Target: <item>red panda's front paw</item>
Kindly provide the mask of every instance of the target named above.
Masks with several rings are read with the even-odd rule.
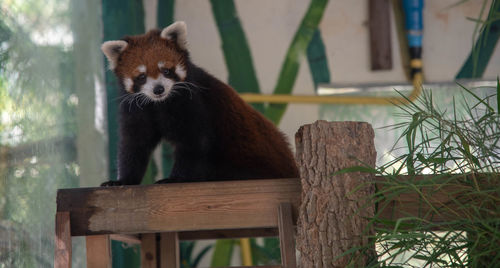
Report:
[[[104,187],[111,186],[120,186],[125,185],[120,181],[116,181],[116,180],[114,181],[108,181],[101,184],[100,186],[106,186]]]

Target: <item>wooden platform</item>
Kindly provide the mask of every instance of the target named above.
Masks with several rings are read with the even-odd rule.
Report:
[[[295,267],[295,262],[286,265],[287,256],[295,258],[295,249],[293,245],[293,228],[291,223],[295,222],[301,194],[300,178],[292,179],[277,179],[165,184],[161,185],[105,187],[66,189],[59,190],[57,194],[56,238],[56,267],[67,267],[67,260],[71,255],[71,236],[95,236],[96,239],[87,239],[87,243],[93,243],[108,234],[119,234],[126,238],[135,239],[123,234],[138,234],[161,233],[166,241],[190,240],[214,238],[223,238],[269,236],[280,235],[281,241],[286,244],[282,248],[283,267]],[[92,246],[96,248],[108,241],[104,240]],[[175,247],[175,243],[165,242],[165,246]],[[109,254],[102,248],[98,254]],[[107,235],[104,239],[110,239]]]

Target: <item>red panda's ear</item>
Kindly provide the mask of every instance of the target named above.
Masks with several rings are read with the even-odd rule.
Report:
[[[176,42],[180,49],[185,50],[187,50],[187,28],[186,23],[182,21],[178,21],[168,26],[161,31],[160,37],[164,39],[171,40],[175,42]]]
[[[105,42],[101,45],[101,49],[104,54],[108,60],[109,64],[109,69],[114,70],[117,64],[118,59],[120,54],[125,50],[128,44],[126,41],[120,40],[117,40],[113,41],[109,41]]]

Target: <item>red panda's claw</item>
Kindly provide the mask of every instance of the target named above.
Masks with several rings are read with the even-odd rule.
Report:
[[[112,186],[121,186],[124,184],[120,181],[108,181],[103,183],[99,186],[105,186],[103,187]]]

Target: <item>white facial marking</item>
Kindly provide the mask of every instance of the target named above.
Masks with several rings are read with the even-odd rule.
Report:
[[[141,73],[145,73],[146,71],[146,66],[144,65],[139,65],[137,68],[137,70]]]
[[[124,86],[125,86],[125,90],[128,92],[132,92],[133,80],[130,78],[126,77],[123,82]]]
[[[165,66],[165,63],[163,61],[159,61],[161,62],[158,62],[158,68],[161,69]]]
[[[148,97],[150,100],[155,101],[162,101],[166,99],[168,97],[169,93],[175,82],[173,80],[163,77],[165,76],[159,75],[156,79],[149,77],[147,77],[146,83],[143,85],[140,92]],[[154,88],[158,86],[162,86],[165,90],[160,94],[155,94],[154,92]]]
[[[177,64],[175,70],[176,74],[179,76],[180,80],[184,80],[186,77],[186,71],[184,67],[185,66],[183,66],[179,64]]]

